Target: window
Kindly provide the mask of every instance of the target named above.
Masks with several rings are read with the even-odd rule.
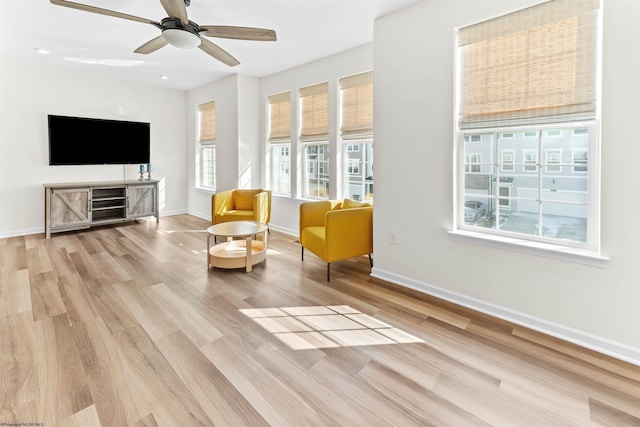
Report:
[[[201,147],[201,181],[200,186],[204,188],[215,189],[215,161],[216,161],[215,157],[216,153],[214,144],[210,144]]]
[[[501,168],[503,172],[513,172],[515,169],[514,163],[515,161],[515,154],[514,150],[501,150]]]
[[[328,145],[329,136],[328,115],[328,83],[321,83],[300,89],[301,120],[300,138],[303,146],[303,176],[302,187],[303,197],[318,198],[329,198],[329,168]]]
[[[537,163],[538,165],[538,153],[537,149],[535,150],[527,149],[529,150],[523,150],[523,172],[537,172],[538,168]]]
[[[537,138],[538,136],[538,132],[536,131],[527,131],[523,133],[524,138]]]
[[[345,184],[344,188],[345,196],[354,200],[373,200],[373,72],[366,72],[340,79],[341,111],[340,137],[345,143],[345,150],[346,168],[344,179]]]
[[[348,159],[347,172],[350,175],[360,175],[360,163],[359,159]]]
[[[328,145],[325,143],[320,144],[308,143],[304,145],[304,162],[305,166],[303,180],[303,193],[305,197],[316,198],[329,198],[329,164]]]
[[[599,160],[592,155],[599,152],[599,133],[597,88],[599,21],[600,0],[553,0],[458,30],[457,92],[458,161],[455,206],[463,206],[456,219],[456,229],[478,232],[474,236],[486,236],[494,241],[508,242],[498,236],[510,237],[509,241],[525,245],[530,241],[599,252],[599,200],[598,181]]]
[[[270,153],[269,160],[267,166],[269,173],[269,187],[274,194],[291,194],[291,158],[290,154],[291,146],[291,113],[290,92],[286,92],[274,95],[268,96],[269,124],[268,138]]]
[[[471,153],[469,154],[465,154],[466,161],[465,162],[465,172],[470,173],[482,173],[482,155],[477,153]]]
[[[215,103],[212,101],[198,106],[198,149],[197,151],[198,159],[196,167],[197,175],[196,181],[198,186],[202,188],[214,190],[216,186],[216,155],[215,148],[216,126]]]
[[[562,163],[562,149],[545,149],[546,165],[546,172],[551,172],[555,173],[558,172],[562,172],[562,166],[559,165]]]
[[[465,142],[475,143],[479,143],[482,142],[481,139],[481,135],[465,135]]]
[[[588,169],[587,170],[588,158],[588,149],[573,149],[572,152],[573,166],[572,171],[575,173],[586,173]]]
[[[587,169],[587,149],[580,148],[585,137],[573,134],[570,129],[553,129],[562,131],[562,137],[557,137],[553,132],[549,138],[545,132],[538,132],[538,135],[546,135],[536,140],[537,149],[522,150],[523,168],[528,174],[513,175],[515,153],[509,150],[500,150],[499,131],[483,134],[483,143],[481,147],[471,144],[473,150],[482,149],[482,153],[466,153],[465,176],[462,191],[465,202],[481,202],[485,210],[482,222],[466,220],[466,224],[485,232],[499,232],[559,240],[569,242],[586,244],[588,238],[589,198],[590,190]],[[563,148],[547,148],[551,145],[561,145],[574,154],[573,168],[585,168],[579,176],[572,174],[562,162]],[[539,151],[545,154],[545,162],[539,165],[537,161]],[[519,144],[524,144],[527,139],[521,132]],[[500,153],[496,159],[490,158],[491,153]],[[483,154],[490,159],[482,163]]]
[[[291,167],[290,144],[271,144],[271,183],[270,187],[273,193],[280,194],[291,194]]]

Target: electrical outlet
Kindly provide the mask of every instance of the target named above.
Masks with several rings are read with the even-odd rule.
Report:
[[[388,236],[389,244],[393,245],[397,245],[398,243],[398,239],[397,232],[393,231],[388,232]]]

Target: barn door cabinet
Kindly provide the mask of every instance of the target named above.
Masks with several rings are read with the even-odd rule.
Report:
[[[45,234],[48,239],[52,233],[91,228],[95,226],[130,221],[144,217],[154,216],[159,222],[158,195],[158,180],[135,181],[97,182],[45,184]]]

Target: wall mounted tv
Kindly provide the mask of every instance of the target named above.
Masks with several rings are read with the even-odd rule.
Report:
[[[139,164],[150,163],[150,124],[142,122],[48,115],[49,147],[49,165],[56,165],[119,164]]]

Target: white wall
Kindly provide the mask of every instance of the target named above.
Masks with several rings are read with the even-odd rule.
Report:
[[[611,259],[604,269],[450,240],[446,232],[452,228],[453,149],[454,28],[476,22],[532,4],[523,0],[429,0],[421,2],[376,21],[374,51],[375,65],[374,88],[376,194],[374,220],[375,275],[507,318],[640,364],[640,234],[637,161],[640,156],[640,144],[636,143],[640,90],[636,73],[640,66],[640,33],[636,22],[640,12],[638,0],[604,0],[604,50],[602,132],[602,252]],[[397,245],[388,244],[388,234],[391,230],[397,233]]]
[[[267,96],[288,91],[292,93],[291,117],[292,123],[292,172],[297,175],[300,168],[300,162],[295,149],[298,132],[298,90],[303,87],[323,82],[329,82],[329,125],[330,135],[329,148],[331,152],[336,152],[338,129],[337,115],[339,99],[337,94],[338,90],[338,80],[343,77],[359,73],[373,69],[373,44],[368,44],[279,73],[261,79],[260,83],[261,145],[261,151],[265,152],[267,130]],[[299,205],[301,202],[299,189],[293,189],[293,197],[273,196],[271,222],[272,228],[297,236],[299,227],[298,218]],[[338,166],[333,160],[330,164],[330,172],[332,176],[332,182],[338,182]],[[337,190],[334,185],[330,189],[332,199],[336,197]],[[293,182],[299,181],[294,177]]]
[[[237,187],[246,189],[259,188],[264,188],[263,175],[261,167],[262,154],[260,140],[260,103],[259,90],[260,84],[258,79],[245,76],[238,76],[238,182]]]
[[[211,219],[211,196],[215,191],[205,190],[197,187],[196,176],[196,158],[198,122],[197,105],[215,100],[216,112],[216,192],[237,188],[260,188],[264,185],[261,179],[262,175],[260,161],[261,157],[259,139],[259,79],[236,74],[187,92],[187,110],[188,136],[185,148],[187,152],[188,212],[199,217]]]
[[[216,112],[216,179],[217,189],[221,191],[237,187],[237,171],[238,109],[237,86],[237,75],[233,75],[187,92],[187,111],[188,137],[186,142],[187,160],[187,178],[188,186],[185,190],[188,195],[188,213],[204,218],[211,218],[211,191],[197,188],[196,175],[195,153],[198,142],[198,124],[197,109],[198,105],[215,100]]]
[[[186,94],[182,92],[154,87],[137,85],[97,77],[89,73],[77,73],[3,59],[0,65],[0,114],[2,121],[0,128],[0,237],[36,233],[44,231],[44,194],[43,183],[137,179],[138,165],[56,166],[48,166],[48,139],[47,114],[54,114],[151,122],[151,161],[154,166],[154,178],[162,179],[161,215],[186,211],[186,196],[184,190],[186,185],[184,141],[186,137]],[[89,148],[92,140],[86,140]]]

